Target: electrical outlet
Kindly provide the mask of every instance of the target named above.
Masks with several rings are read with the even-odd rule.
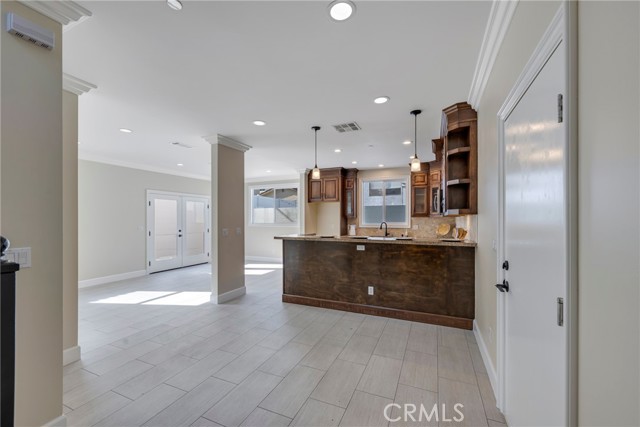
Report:
[[[368,286],[368,295],[374,295],[374,287],[372,286]]]
[[[356,245],[357,252],[358,251],[365,251],[365,245]]]
[[[241,227],[237,227],[236,230],[236,235],[242,235],[242,231]]]
[[[414,224],[412,227],[413,230],[417,230],[419,229],[419,225],[418,224]]]
[[[225,238],[226,237],[229,235],[229,230],[227,228],[223,228],[222,230],[222,234]]]

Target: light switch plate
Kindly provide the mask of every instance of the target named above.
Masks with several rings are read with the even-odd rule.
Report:
[[[372,286],[368,286],[368,295],[374,295],[374,287]]]
[[[222,231],[222,235],[226,237],[227,236],[229,235],[229,230],[227,228],[223,228]]]
[[[365,245],[358,245],[356,246],[357,250],[358,251],[365,251]]]
[[[241,227],[237,227],[236,230],[236,235],[242,235],[242,231]]]

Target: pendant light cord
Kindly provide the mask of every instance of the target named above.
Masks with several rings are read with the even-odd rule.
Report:
[[[315,146],[314,144],[315,150],[315,166],[313,167],[317,168],[317,130],[319,129],[314,129],[315,135]]]
[[[414,114],[414,155],[416,159],[417,157],[417,114]]]

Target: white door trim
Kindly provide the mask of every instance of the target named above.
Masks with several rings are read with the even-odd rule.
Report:
[[[567,146],[565,165],[567,186],[566,190],[567,240],[568,244],[567,257],[567,300],[565,304],[567,311],[566,328],[568,348],[567,373],[568,395],[566,400],[567,404],[568,425],[577,425],[577,306],[577,214],[577,148],[575,127],[576,83],[577,72],[575,51],[576,29],[575,18],[576,8],[572,1],[564,1],[559,9],[497,114],[499,143],[498,150],[498,236],[496,275],[500,283],[504,278],[502,266],[505,255],[504,229],[505,213],[505,160],[504,156],[505,142],[505,122],[544,66],[561,42],[565,42],[565,62],[566,66],[564,104],[564,117]],[[497,291],[497,407],[504,411],[505,407],[505,372],[506,342],[504,322],[506,317],[504,294]]]

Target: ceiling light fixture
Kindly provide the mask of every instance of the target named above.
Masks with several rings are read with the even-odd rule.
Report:
[[[379,104],[383,104],[389,101],[390,99],[390,98],[386,96],[382,96],[374,99],[374,103]]]
[[[313,125],[312,130],[314,130],[315,136],[315,163],[314,167],[312,171],[312,179],[320,179],[320,170],[317,165],[317,131],[321,129],[320,126],[314,126]]]
[[[181,1],[179,0],[167,0],[167,5],[172,9],[177,11],[182,10],[183,6]]]
[[[270,173],[273,171],[270,170],[266,170],[266,173]]]
[[[335,0],[329,4],[329,14],[332,19],[336,21],[344,21],[348,19],[352,16],[356,9],[355,5],[352,1],[346,0]]]
[[[257,126],[262,126],[266,125],[266,122],[261,120],[257,120],[253,121],[253,124]]]
[[[413,142],[409,140],[405,140],[403,143],[403,145],[409,145]]]
[[[342,151],[342,150],[338,148],[333,151],[336,153],[341,153]]]
[[[125,128],[120,128],[119,130],[124,133],[132,133],[132,130]]]
[[[185,165],[183,163],[179,163],[178,162],[177,166],[181,167]]]
[[[384,164],[379,164],[378,167],[382,168],[383,166],[384,168]]]
[[[410,168],[411,172],[419,172],[421,169],[420,161],[417,155],[417,116],[423,111],[419,110],[414,110],[410,112],[414,117],[414,157],[411,161],[411,166]]]
[[[359,163],[356,161],[352,161],[351,163],[355,165],[355,164]]]

